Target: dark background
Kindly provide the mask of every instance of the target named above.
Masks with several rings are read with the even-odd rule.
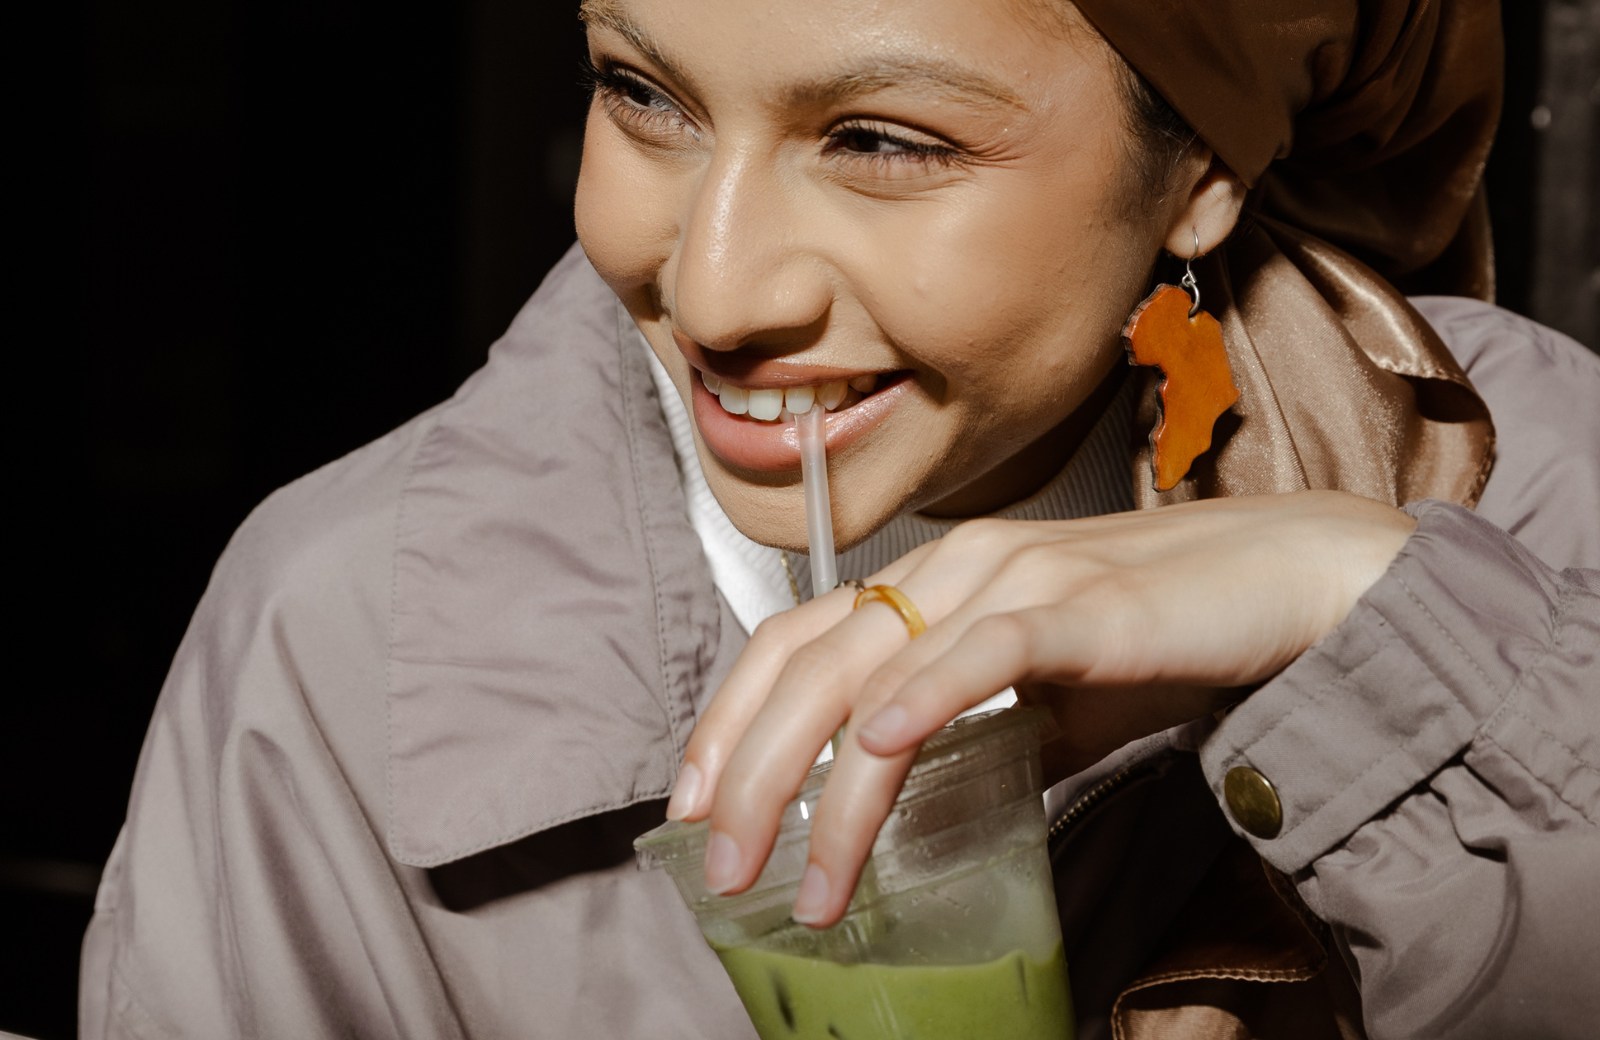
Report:
[[[568,0],[417,0],[401,6],[362,0],[109,0],[40,6],[10,33],[18,77],[10,174],[8,356],[12,357],[12,485],[13,661],[0,720],[0,1028],[48,1039],[74,1035],[77,952],[99,870],[118,832],[142,736],[164,674],[215,559],[246,512],[274,488],[353,449],[450,394],[573,238],[571,210],[586,99],[580,84],[581,31]],[[1577,57],[1579,101],[1550,93],[1544,3],[1509,0],[1505,14],[1509,69],[1506,116],[1489,172],[1503,305],[1529,313],[1540,272],[1575,269],[1590,287],[1567,324],[1594,344],[1594,127],[1593,50]],[[1547,203],[1578,177],[1580,253],[1549,254],[1573,215]],[[1594,19],[1597,0],[1549,0],[1549,9]],[[1580,164],[1544,139],[1578,133]]]

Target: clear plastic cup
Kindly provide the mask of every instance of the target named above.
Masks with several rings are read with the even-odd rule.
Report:
[[[1046,842],[1039,744],[1047,714],[1014,708],[958,720],[926,741],[874,848],[844,919],[819,931],[796,923],[789,915],[806,862],[810,821],[832,763],[814,768],[786,809],[773,853],[753,887],[735,896],[716,896],[705,890],[703,868],[707,823],[662,825],[634,842],[641,868],[665,868],[730,976],[762,1040],[939,1040],[980,1037],[992,1040],[1071,1040],[1073,1022]]]

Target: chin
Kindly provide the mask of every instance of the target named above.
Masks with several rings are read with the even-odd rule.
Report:
[[[731,473],[702,451],[702,462],[711,490],[727,517],[742,534],[760,544],[798,554],[809,554],[809,536],[806,529],[803,490],[798,480],[776,487]],[[840,467],[829,475],[836,553],[843,553],[867,540],[912,504],[912,489],[894,487],[899,481],[878,467],[856,474],[851,467]],[[854,492],[850,489],[877,489],[876,493]]]

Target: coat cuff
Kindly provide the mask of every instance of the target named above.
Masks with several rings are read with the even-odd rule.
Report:
[[[1363,596],[1346,621],[1230,713],[1201,750],[1205,775],[1231,824],[1272,866],[1291,875],[1336,845],[1462,752],[1531,667],[1548,651],[1554,638],[1555,575],[1507,533],[1457,505],[1427,499],[1406,508],[1419,524],[1384,576]],[[1270,782],[1281,805],[1282,827],[1269,839],[1246,833],[1224,794],[1224,776],[1241,765],[1255,770]]]

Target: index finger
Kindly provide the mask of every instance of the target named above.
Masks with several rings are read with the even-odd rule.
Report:
[[[825,634],[852,613],[855,592],[842,587],[795,608],[770,617],[757,628],[691,736],[666,815],[671,820],[698,821],[710,813],[716,788],[733,752],[766,701],[786,665],[797,650]],[[917,548],[871,577],[872,582],[894,583],[907,574],[933,549],[933,542]]]
[[[782,670],[796,650],[825,633],[850,613],[852,599],[839,589],[769,618],[759,625],[691,735],[680,772],[665,814],[671,820],[695,821],[709,814],[714,792],[731,753],[760,710]]]

